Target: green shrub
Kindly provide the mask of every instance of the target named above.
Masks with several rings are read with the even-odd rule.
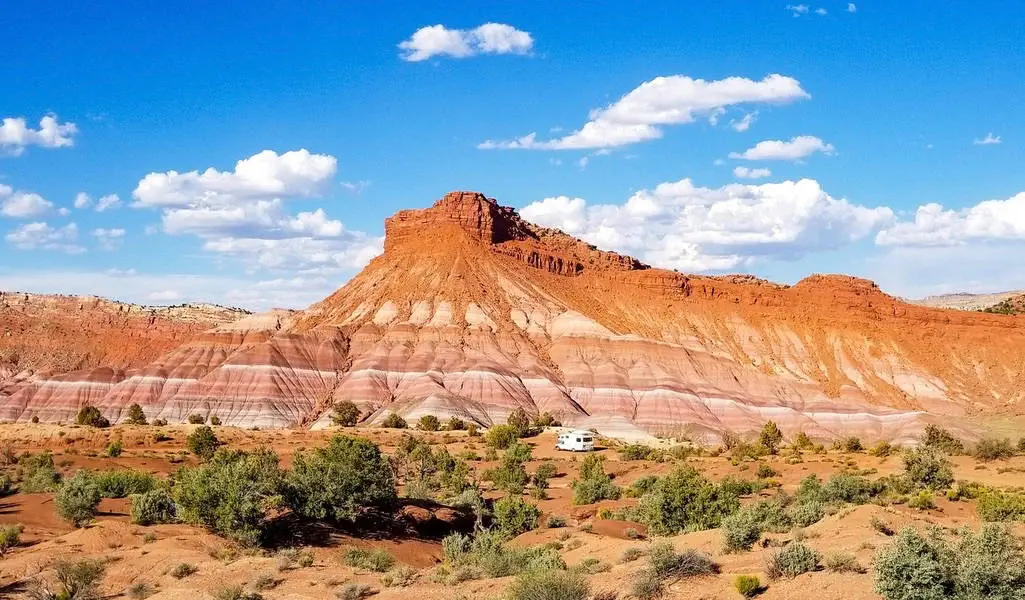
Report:
[[[601,500],[610,499],[618,499],[622,492],[612,481],[608,474],[604,470],[604,457],[596,454],[590,454],[585,458],[580,467],[579,478],[573,482],[573,505],[592,504]]]
[[[820,554],[802,542],[792,542],[783,548],[772,553],[767,560],[765,572],[769,579],[792,578],[807,572],[816,570],[819,566]]]
[[[501,462],[497,467],[487,470],[484,474],[484,479],[493,482],[498,489],[504,490],[511,494],[521,494],[530,477],[526,472],[524,464],[531,459],[532,448],[525,444],[515,443],[505,449]]]
[[[895,449],[889,442],[883,441],[879,441],[868,450],[868,452],[871,456],[880,457],[888,457],[893,453]]]
[[[105,450],[106,456],[113,458],[119,457],[123,451],[123,444],[122,440],[118,439],[110,442],[107,446]]]
[[[385,572],[392,568],[395,564],[395,559],[389,553],[382,549],[376,548],[368,550],[354,548],[347,551],[343,554],[343,562],[347,565],[355,568],[359,568],[375,572]]]
[[[518,438],[526,437],[530,434],[531,420],[526,412],[523,408],[519,407],[510,413],[507,419],[507,425],[513,428]]]
[[[206,418],[204,415],[196,414],[192,414],[188,416],[187,421],[189,424],[200,425],[206,423]]]
[[[950,455],[961,455],[965,453],[965,448],[963,442],[957,438],[947,430],[934,425],[927,425],[924,429],[921,439],[922,444],[926,447]]]
[[[219,426],[223,423],[218,415],[211,415],[209,419],[210,424],[213,426]]]
[[[174,522],[176,511],[174,501],[169,491],[162,489],[154,489],[145,492],[133,494],[131,498],[131,522],[140,525],[148,525]]]
[[[136,403],[134,403],[128,407],[125,422],[126,424],[135,425],[147,425],[147,420],[143,411],[140,405]]]
[[[627,461],[646,460],[653,456],[654,450],[650,447],[642,444],[634,443],[622,446],[617,450],[620,456],[621,460]]]
[[[642,548],[636,547],[628,547],[622,551],[620,558],[620,562],[625,563],[637,560],[645,555],[647,553]]]
[[[933,493],[923,490],[908,500],[908,507],[920,510],[926,510],[934,508]]]
[[[92,521],[101,498],[100,492],[91,474],[87,471],[81,470],[59,487],[54,498],[54,502],[59,516],[71,523],[76,527],[81,527]]]
[[[762,525],[756,512],[747,508],[743,508],[735,513],[723,519],[720,527],[722,533],[725,552],[737,552],[750,549],[758,540],[762,532]]]
[[[467,432],[467,436],[471,438],[479,437],[481,435],[479,429],[478,425],[475,423],[469,423],[466,428]]]
[[[932,490],[944,490],[952,485],[954,480],[950,462],[938,452],[929,448],[917,448],[903,452],[903,459],[905,471],[904,475],[913,483]]]
[[[561,425],[559,421],[549,412],[545,412],[536,416],[533,420],[532,424],[535,429],[543,429],[549,427],[556,427]]]
[[[145,582],[137,582],[130,586],[127,591],[127,595],[134,600],[143,600],[154,593],[153,587],[149,584]]]
[[[436,416],[429,414],[422,415],[418,421],[418,429],[425,431],[438,431],[441,426],[440,420]]]
[[[763,427],[759,434],[758,445],[770,454],[777,454],[781,443],[783,440],[783,435],[777,424],[773,421],[768,421]]]
[[[141,494],[154,489],[159,485],[157,478],[149,473],[133,470],[111,470],[109,471],[101,471],[94,474],[94,480],[103,498],[123,498],[133,494]]]
[[[549,528],[558,528],[565,527],[567,523],[566,518],[562,516],[558,515],[550,515],[547,519],[546,526]]]
[[[286,476],[285,495],[288,504],[297,514],[314,519],[330,519],[336,521],[351,521],[371,507],[387,507],[397,498],[395,477],[389,460],[376,445],[365,439],[336,435],[329,440],[327,447],[297,452],[293,458],[293,468]]]
[[[172,492],[181,519],[185,522],[204,526],[211,531],[247,546],[257,546],[267,525],[267,510],[281,505],[280,491],[282,475],[278,465],[278,456],[270,450],[261,448],[253,451],[225,450],[218,451],[209,462],[198,467],[181,469],[175,474]]]
[[[368,585],[357,583],[350,583],[339,589],[336,595],[337,600],[363,600],[372,596],[377,593],[375,590]]]
[[[643,476],[633,482],[627,492],[627,497],[639,497],[652,490],[658,481],[658,477],[653,475],[646,475],[648,476]]]
[[[211,594],[214,600],[263,600],[263,598],[259,593],[253,592],[246,592],[242,586],[236,585],[229,585],[216,588]]]
[[[180,563],[171,569],[170,574],[174,579],[182,579],[191,575],[198,571],[198,567],[190,563]]]
[[[214,455],[221,444],[211,428],[205,425],[197,428],[186,437],[186,446],[188,450],[202,460],[210,460]]]
[[[61,479],[60,475],[55,469],[52,455],[48,450],[41,453],[24,456],[19,461],[22,473],[22,479],[19,486],[20,491],[26,493],[34,493],[47,492],[56,490]]]
[[[672,535],[689,530],[713,529],[719,526],[723,518],[737,511],[740,505],[736,495],[724,491],[709,482],[694,467],[682,466],[676,468],[668,475],[659,479],[651,491],[641,497],[638,506],[632,515],[637,520],[647,525],[651,533],[657,535]]]
[[[987,490],[978,497],[976,508],[977,513],[981,520],[991,522],[1014,521],[1025,521],[1025,498],[1022,494],[995,490]]]
[[[997,438],[982,438],[976,445],[973,450],[972,455],[976,458],[983,461],[990,461],[1000,459],[1007,459],[1015,455],[1014,448],[1008,438],[999,439]]]
[[[821,497],[824,502],[835,502],[857,504],[864,504],[880,491],[873,483],[863,477],[841,472],[832,476],[821,489]]]
[[[718,487],[725,494],[729,494],[737,496],[744,496],[754,494],[764,488],[764,482],[748,480],[732,476],[727,476],[720,481]]]
[[[152,423],[155,426],[166,426],[167,424],[167,420],[165,419],[161,419],[157,418],[159,419],[154,419]]]
[[[493,508],[494,517],[497,528],[507,536],[512,537],[536,528],[540,515],[540,511],[536,505],[528,503],[520,498],[509,496],[496,501]]]
[[[384,574],[381,578],[382,584],[386,587],[407,587],[415,582],[417,575],[417,571],[409,566],[401,565],[395,569]]]
[[[866,569],[861,565],[857,558],[852,554],[840,552],[834,552],[826,555],[822,562],[825,569],[832,572],[845,573],[865,573]]]
[[[53,565],[55,582],[55,589],[43,586],[30,591],[30,597],[39,598],[45,600],[97,600],[102,597],[99,587],[104,574],[106,562],[102,560],[85,559],[75,560],[58,559]]]
[[[667,541],[653,544],[648,552],[649,565],[653,572],[663,580],[676,580],[686,577],[719,573],[719,565],[713,561],[709,555],[693,549],[685,549],[682,553],[677,553],[672,543]]]
[[[354,426],[359,422],[361,415],[361,411],[353,402],[345,400],[335,403],[332,409],[331,420],[333,424],[337,426],[350,427]]]
[[[445,426],[446,429],[452,431],[464,430],[466,427],[466,423],[461,419],[455,416],[451,416],[447,422]]]
[[[550,481],[557,473],[557,468],[554,462],[550,461],[545,461],[538,466],[531,478],[537,497],[543,500],[547,496],[546,491],[550,485]]]
[[[40,421],[38,415],[33,415],[31,418],[31,423],[36,424],[38,424]]]
[[[870,520],[870,526],[876,531],[886,536],[890,536],[894,535],[894,532],[890,525],[881,519],[873,515]]]
[[[519,436],[515,427],[508,425],[495,425],[488,429],[485,435],[485,442],[490,448],[499,449],[505,449],[515,443]]]
[[[875,576],[875,590],[886,600],[942,600],[958,596],[952,595],[954,584],[952,572],[955,568],[948,544],[935,530],[927,537],[920,534],[910,526],[899,532],[891,545],[878,552],[873,561]],[[989,596],[975,596],[981,598]]]
[[[756,471],[756,477],[763,479],[774,477],[778,475],[779,473],[769,465],[765,463],[760,463]]]
[[[110,423],[97,408],[89,405],[85,405],[78,411],[76,418],[76,424],[100,428],[104,428],[109,427]]]
[[[544,570],[540,571],[528,571],[521,574],[510,585],[507,595],[510,600],[586,600],[590,593],[590,587],[585,577],[581,573],[553,570]]]
[[[758,577],[753,575],[737,575],[734,581],[734,587],[744,598],[751,598],[757,595],[763,591],[762,585]]]
[[[854,453],[863,451],[864,447],[859,437],[849,436],[836,441],[834,447],[838,450],[848,453]]]
[[[806,501],[792,504],[786,508],[786,515],[793,526],[800,527],[807,527],[821,520],[825,515],[825,508],[822,503],[815,501]]]
[[[6,525],[0,526],[0,557],[3,557],[8,552],[19,545],[21,533],[23,532],[23,527],[19,524],[15,525]]]
[[[662,597],[665,593],[665,583],[650,569],[643,569],[635,572],[631,585],[630,592],[630,596],[639,600],[653,600]]]
[[[0,498],[10,495],[14,492],[13,482],[8,474],[0,472]]]

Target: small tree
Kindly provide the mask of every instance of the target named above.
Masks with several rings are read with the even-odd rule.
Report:
[[[219,416],[217,415],[211,415],[209,419],[210,424],[213,426],[221,426],[222,422]]]
[[[573,482],[574,497],[573,504],[591,504],[604,499],[619,499],[621,491],[612,481],[608,474],[603,469],[604,457],[597,454],[589,454],[580,466],[579,479]]]
[[[208,460],[212,458],[221,444],[211,428],[206,425],[199,427],[187,436],[186,441],[187,449],[202,460]]]
[[[925,427],[921,439],[923,445],[929,448],[951,455],[960,455],[965,453],[964,443],[947,430],[931,424]]]
[[[54,498],[54,502],[59,516],[70,522],[76,527],[81,527],[92,521],[101,498],[100,491],[89,471],[81,470],[60,486]]]
[[[535,492],[535,496],[539,499],[543,499],[547,498],[547,490],[550,485],[550,481],[557,473],[557,468],[554,462],[550,461],[544,461],[537,469],[532,477],[532,481]]]
[[[499,466],[485,472],[484,477],[495,484],[497,488],[501,489],[511,494],[521,494],[529,478],[523,465],[530,460],[532,452],[531,447],[525,444],[516,443],[506,449]]]
[[[194,424],[198,425],[202,424],[206,422],[206,416],[199,414],[190,414],[187,420],[189,424]]]
[[[361,415],[360,409],[351,401],[345,400],[333,404],[331,417],[332,423],[337,426],[348,427],[354,426],[359,422]]]
[[[466,427],[466,423],[461,419],[455,416],[451,416],[448,421],[446,426],[448,430],[453,431],[464,430]]]
[[[530,418],[526,412],[521,406],[512,411],[507,419],[507,424],[515,430],[516,436],[520,438],[525,437],[529,434],[530,430],[531,422]]]
[[[139,404],[134,403],[128,407],[125,424],[136,425],[147,425],[147,420],[143,411],[143,410]]]
[[[36,493],[54,491],[57,487],[61,479],[60,475],[55,469],[52,455],[48,450],[40,453],[23,457],[20,462],[22,470],[22,480],[20,486],[20,491],[26,493]]]
[[[763,427],[759,435],[759,445],[771,454],[777,454],[781,443],[783,439],[783,435],[777,424],[773,421],[768,421]]]
[[[402,429],[406,429],[408,425],[404,419],[396,413],[392,412],[382,421],[381,426],[385,428]]]
[[[105,449],[105,453],[108,457],[115,458],[119,457],[123,451],[123,443],[121,439],[117,439],[110,442]]]
[[[519,436],[515,427],[511,425],[495,425],[488,429],[484,439],[489,447],[499,449],[505,449],[515,443]]]
[[[508,496],[495,502],[493,510],[496,524],[499,530],[507,536],[512,537],[536,528],[540,515],[540,511],[536,505],[528,503],[518,497]]]
[[[953,484],[954,480],[950,461],[936,451],[929,448],[917,448],[903,452],[903,459],[905,470],[905,475],[911,482],[932,490],[943,490],[948,488]]]
[[[90,426],[100,428],[105,428],[109,426],[109,422],[95,406],[85,405],[79,411],[76,417],[76,423],[80,425]]]
[[[424,431],[437,431],[441,425],[440,421],[436,416],[429,414],[422,415],[418,421],[418,428]]]
[[[175,520],[175,508],[174,501],[170,493],[164,489],[156,489],[140,494],[131,495],[131,522],[140,525],[149,525],[161,523],[169,523]]]

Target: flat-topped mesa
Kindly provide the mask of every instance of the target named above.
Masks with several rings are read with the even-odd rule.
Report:
[[[631,257],[600,250],[560,231],[540,227],[523,220],[513,208],[499,205],[497,201],[478,192],[456,191],[447,194],[428,209],[400,211],[385,221],[385,254],[413,247],[423,251],[425,242],[430,244],[429,250],[437,252],[458,241],[460,236],[489,245],[492,251],[515,258],[535,268],[559,275],[572,276],[578,275],[588,269],[603,270],[628,270],[647,269],[648,266]]]

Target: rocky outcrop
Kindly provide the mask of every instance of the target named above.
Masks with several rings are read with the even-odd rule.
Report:
[[[786,430],[825,436],[854,433],[871,438],[907,440],[933,419],[957,424],[967,415],[1018,411],[1025,388],[1025,367],[1017,349],[1025,342],[1025,318],[924,308],[889,297],[870,282],[844,276],[816,275],[788,287],[746,276],[706,277],[651,268],[629,257],[601,251],[560,232],[534,226],[482,194],[455,191],[425,210],[399,212],[386,222],[385,252],[336,293],[303,311],[254,316],[213,330],[140,368],[89,371],[40,380],[0,402],[0,419],[66,420],[86,401],[117,421],[131,402],[139,402],[148,415],[183,421],[190,414],[218,415],[223,422],[246,426],[326,426],[329,406],[340,399],[356,402],[374,423],[393,411],[413,420],[424,414],[455,415],[485,424],[503,419],[515,408],[551,412],[569,424],[713,437],[722,430],[750,431],[772,418]]]

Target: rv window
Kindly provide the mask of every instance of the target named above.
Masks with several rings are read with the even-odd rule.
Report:
[[[579,442],[583,441],[581,439],[581,438],[575,438],[577,439],[574,441]]]
[[[591,438],[584,438],[583,441],[589,443],[593,441],[593,439]]]

